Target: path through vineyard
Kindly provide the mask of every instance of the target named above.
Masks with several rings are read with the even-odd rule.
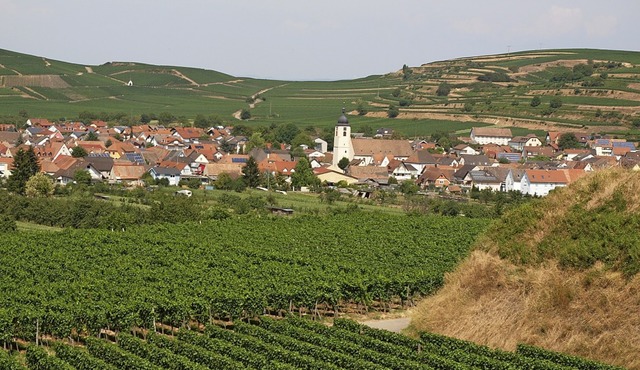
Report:
[[[361,323],[370,327],[380,329],[384,329],[393,332],[399,333],[403,330],[409,326],[411,319],[410,317],[405,317],[401,318],[388,319],[376,320],[368,320]]]

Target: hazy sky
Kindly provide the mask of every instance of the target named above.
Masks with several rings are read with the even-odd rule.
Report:
[[[110,61],[132,61],[213,69],[236,76],[304,80],[326,80],[347,79],[396,71],[404,64],[412,66],[439,60],[512,51],[557,48],[595,48],[640,50],[637,21],[640,10],[640,0],[542,0],[532,1],[500,0],[460,0],[456,1],[408,0],[383,1],[379,0],[209,0],[0,0],[0,48],[82,64],[100,64]]]

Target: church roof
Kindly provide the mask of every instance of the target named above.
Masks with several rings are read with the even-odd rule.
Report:
[[[343,107],[342,113],[343,114],[339,117],[337,125],[340,126],[348,126],[349,124],[348,119],[345,114],[345,110]]]

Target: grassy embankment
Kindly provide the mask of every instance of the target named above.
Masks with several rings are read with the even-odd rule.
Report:
[[[428,330],[500,348],[513,349],[517,343],[526,343],[636,369],[640,368],[640,359],[637,355],[640,345],[640,301],[638,293],[640,289],[640,236],[640,195],[636,192],[640,185],[640,174],[621,170],[612,170],[593,174],[568,187],[555,192],[538,202],[521,206],[493,223],[479,239],[471,256],[452,273],[447,275],[444,289],[423,301],[415,313],[412,325],[416,330]]]

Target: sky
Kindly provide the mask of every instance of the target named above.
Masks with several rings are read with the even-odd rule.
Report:
[[[505,0],[459,0],[455,1],[409,0],[384,1],[380,0],[106,0],[0,0],[0,48],[85,65],[97,65],[112,61],[126,61],[211,69],[236,76],[288,80],[331,80],[350,79],[397,71],[404,65],[415,66],[435,61],[464,57],[530,50],[561,48],[593,48],[640,51],[640,41],[635,21],[640,13],[640,0],[545,0],[529,1]]]

